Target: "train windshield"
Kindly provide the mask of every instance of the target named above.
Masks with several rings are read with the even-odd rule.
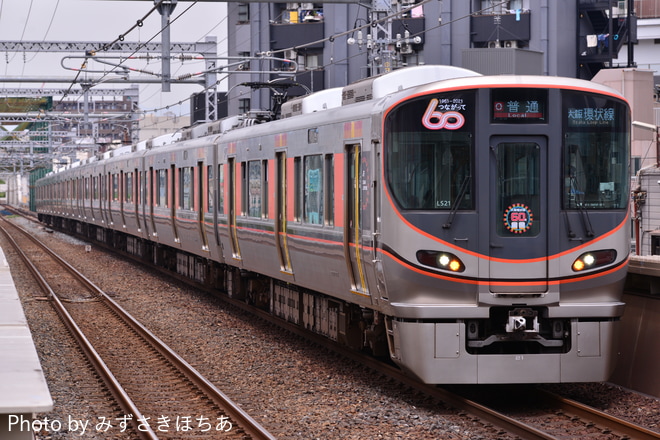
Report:
[[[474,91],[464,91],[427,96],[409,101],[392,110],[388,115],[386,121],[386,161],[387,177],[391,193],[401,209],[412,210],[440,210],[473,209],[473,183],[472,174],[474,110]]]
[[[564,141],[562,157],[563,171],[563,208],[569,210],[578,209],[623,209],[627,207],[629,190],[628,167],[628,129],[630,122],[626,106],[621,102],[602,96],[572,91],[562,92]]]

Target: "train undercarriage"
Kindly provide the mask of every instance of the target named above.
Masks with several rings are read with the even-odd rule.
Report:
[[[389,356],[385,316],[375,311],[342,301],[312,290],[208,259],[177,249],[117,231],[78,221],[54,216],[40,215],[39,220],[54,229],[97,244],[110,250],[124,254],[141,261],[147,265],[182,279],[189,280],[215,294],[223,294],[234,300],[242,301],[307,330],[325,336],[331,340],[355,350],[365,350],[375,356],[384,358]]]

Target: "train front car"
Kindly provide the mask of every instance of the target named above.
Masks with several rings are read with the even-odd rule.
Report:
[[[454,79],[416,89],[413,96],[400,97],[384,111],[382,174],[384,188],[379,245],[382,255],[382,272],[393,317],[388,326],[391,356],[406,370],[426,383],[545,383],[607,380],[616,359],[616,327],[625,307],[621,300],[629,252],[629,109],[623,98],[611,89],[585,81],[544,77],[502,77]]]

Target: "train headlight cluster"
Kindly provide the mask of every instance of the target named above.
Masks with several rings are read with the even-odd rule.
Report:
[[[600,250],[598,251],[588,252],[581,255],[573,262],[572,267],[573,271],[578,272],[589,269],[591,269],[609,264],[615,261],[617,253],[616,250]]]
[[[458,257],[451,253],[438,251],[421,250],[416,253],[419,262],[424,265],[454,272],[464,272],[465,267],[462,261]]]

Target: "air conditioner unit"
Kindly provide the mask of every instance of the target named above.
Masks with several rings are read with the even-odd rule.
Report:
[[[517,40],[510,40],[504,42],[504,47],[509,48],[516,48],[518,47],[518,43]]]
[[[283,54],[285,59],[295,61],[297,56],[297,53],[295,49],[286,49]]]
[[[501,47],[500,42],[498,41],[489,41],[488,43],[488,47],[491,48],[497,48]]]

